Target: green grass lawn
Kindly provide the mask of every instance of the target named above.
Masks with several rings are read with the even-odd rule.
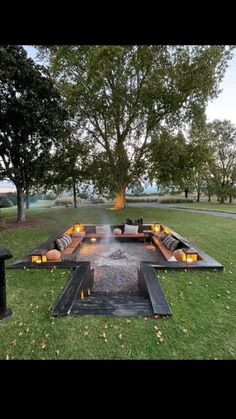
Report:
[[[168,300],[172,306],[173,316],[168,319],[101,317],[52,318],[50,312],[70,276],[70,270],[7,270],[7,306],[12,309],[13,315],[0,323],[0,359],[236,359],[236,264],[235,259],[236,237],[236,227],[235,220],[212,217],[208,215],[177,212],[164,209],[142,208],[128,209],[124,211],[106,211],[105,206],[79,208],[33,209],[28,212],[28,218],[47,218],[50,224],[35,228],[20,228],[6,232],[0,232],[0,243],[12,251],[15,260],[24,255],[62,227],[75,222],[90,223],[102,223],[125,222],[126,217],[133,218],[143,217],[145,222],[159,221],[169,226],[223,264],[225,268],[225,272],[160,272],[160,279]],[[15,210],[9,209],[1,213],[1,217],[13,216]]]

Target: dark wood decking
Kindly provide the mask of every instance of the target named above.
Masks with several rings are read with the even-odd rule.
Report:
[[[139,286],[142,291],[149,297],[152,307],[154,315],[167,316],[172,315],[172,312],[163,290],[160,284],[159,280],[153,267],[148,264],[142,262],[140,263],[139,278]]]
[[[77,298],[79,299],[81,291],[85,291],[84,284],[87,288],[92,287],[93,279],[93,270],[91,270],[91,266],[90,262],[85,262],[77,267],[74,272],[71,278],[64,289],[63,293],[55,307],[52,314],[55,316],[65,315],[69,314],[72,307]]]
[[[153,311],[149,299],[139,295],[115,294],[108,294],[95,293],[89,297],[88,297],[83,300],[76,299],[70,311],[70,316],[114,316],[153,316]]]

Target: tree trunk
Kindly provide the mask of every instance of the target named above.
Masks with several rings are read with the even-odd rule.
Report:
[[[229,197],[229,203],[232,204],[232,194],[230,194]]]
[[[18,223],[25,222],[25,211],[24,200],[24,196],[23,192],[21,188],[17,188],[17,221]]]
[[[121,187],[120,190],[120,192],[116,194],[116,198],[114,208],[117,209],[122,209],[126,208],[125,190],[125,187]]]
[[[224,196],[221,196],[220,199],[220,204],[224,204]]]
[[[30,207],[29,193],[27,190],[25,198],[26,207],[27,211]]]
[[[73,196],[74,204],[74,208],[77,208],[77,204],[76,193],[76,187],[74,179],[73,182]]]
[[[201,192],[199,187],[197,190],[197,202],[200,202],[200,198]]]
[[[208,202],[211,202],[211,195],[212,194],[208,193]]]
[[[189,189],[187,188],[184,190],[185,194],[185,198],[187,199],[188,197]]]

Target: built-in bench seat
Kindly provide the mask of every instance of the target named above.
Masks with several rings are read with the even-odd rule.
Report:
[[[118,238],[144,238],[144,233],[130,234],[124,233],[120,235],[115,234],[111,234],[95,233],[93,233],[89,232],[85,234],[86,239],[87,238],[113,238],[111,237]]]
[[[174,257],[174,252],[168,249],[163,243],[157,236],[152,236],[152,239],[154,243],[158,248],[161,252],[167,261],[171,261],[171,258],[174,262],[176,259]]]
[[[76,255],[76,252],[83,239],[84,239],[85,233],[81,233],[78,237],[73,237],[72,239],[72,243],[61,252],[62,258],[62,260],[74,259]]]

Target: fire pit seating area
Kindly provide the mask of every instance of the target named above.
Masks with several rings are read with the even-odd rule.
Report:
[[[144,239],[144,231],[143,233],[144,226],[139,224],[135,225],[128,224],[125,224],[121,225],[96,225],[86,226],[85,239],[90,239],[94,238],[98,239],[103,238],[111,238],[113,237],[119,239]]]
[[[189,268],[196,269],[218,269],[222,270],[223,266],[218,262],[198,248],[192,248],[191,243],[180,236],[175,232],[167,227],[156,222],[147,224],[143,224],[142,219],[133,221],[127,219],[125,224],[108,225],[102,224],[98,225],[92,224],[75,224],[64,229],[30,252],[21,259],[14,262],[9,268],[13,269],[18,268],[50,268],[54,267],[63,268],[76,268],[82,260],[79,254],[79,248],[83,243],[89,245],[95,244],[97,240],[104,240],[114,244],[114,240],[121,242],[142,242],[143,246],[152,245],[156,246],[156,263],[150,261],[151,265],[159,269],[184,269]]]
[[[153,244],[158,248],[165,259],[169,262],[195,262],[199,261],[203,259],[197,250],[189,246],[181,237],[176,235],[173,231],[164,226],[154,223],[154,231],[152,237]]]

